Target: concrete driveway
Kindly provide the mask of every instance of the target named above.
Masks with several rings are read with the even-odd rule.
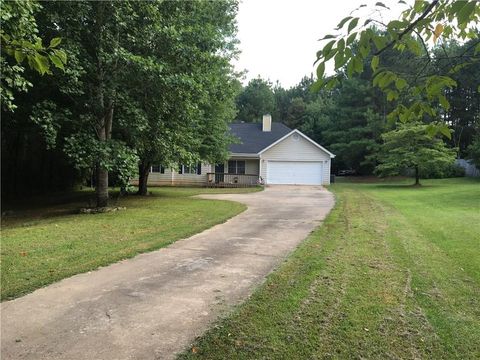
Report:
[[[202,334],[218,317],[249,296],[257,285],[319,224],[334,205],[333,195],[321,187],[307,186],[272,186],[259,193],[222,195],[206,195],[202,197],[238,201],[249,205],[246,211],[224,223],[184,240],[180,240],[168,247],[108,266],[93,272],[77,275],[36,291],[21,298],[1,303],[1,359],[170,359],[191,344],[195,337]]]

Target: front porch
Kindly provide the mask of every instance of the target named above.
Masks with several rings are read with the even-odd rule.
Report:
[[[263,184],[263,180],[260,176],[259,165],[260,163],[258,157],[257,159],[238,157],[233,157],[223,164],[218,164],[214,166],[215,172],[207,173],[207,187],[221,187],[225,188],[258,186]]]
[[[207,173],[207,187],[232,188],[245,187],[249,187],[254,186],[263,185],[263,181],[259,175],[249,174],[240,174],[218,173]]]

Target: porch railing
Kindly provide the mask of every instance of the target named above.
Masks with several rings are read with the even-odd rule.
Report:
[[[240,174],[218,173],[207,173],[207,186],[212,187],[247,187],[261,185],[263,184],[262,178],[258,175],[252,174]]]

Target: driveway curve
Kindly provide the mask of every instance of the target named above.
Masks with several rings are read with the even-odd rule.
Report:
[[[211,323],[237,303],[244,301],[254,289],[325,217],[334,205],[333,195],[320,186],[272,186],[261,192],[245,194],[202,195],[202,198],[223,199],[245,203],[249,209],[228,221],[189,238],[178,241],[168,247],[119,262],[92,272],[74,276],[17,299],[1,303],[1,359],[172,359],[207,329]]]

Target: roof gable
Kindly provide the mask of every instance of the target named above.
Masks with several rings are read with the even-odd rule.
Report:
[[[335,155],[314,141],[297,129],[295,129],[290,132],[273,143],[261,150],[259,153],[260,154],[264,152],[285,140],[287,138],[291,135],[296,133],[297,134],[310,143],[327,154],[328,154],[330,158],[334,158],[336,156]]]

